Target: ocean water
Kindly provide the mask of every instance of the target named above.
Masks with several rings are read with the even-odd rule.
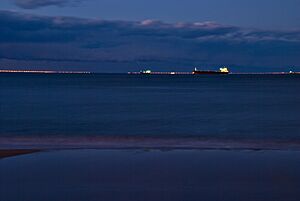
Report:
[[[90,136],[139,137],[184,138],[190,137],[210,139],[219,139],[280,140],[291,141],[300,140],[300,76],[294,75],[201,75],[197,76],[189,75],[149,75],[105,74],[0,74],[0,137],[8,138],[13,137],[63,137],[67,138],[77,136],[85,137]]]
[[[0,199],[4,201],[51,201],[55,200],[88,201],[110,200],[117,201],[131,201],[136,200],[151,201],[155,200],[172,201],[197,201],[201,200],[212,201],[300,201],[300,155],[298,151],[270,151],[258,152],[254,151],[192,150],[183,150],[163,151],[153,150],[149,151],[135,150],[90,150],[68,150],[50,151],[2,159],[0,161]]]

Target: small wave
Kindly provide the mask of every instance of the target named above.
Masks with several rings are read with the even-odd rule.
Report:
[[[187,138],[161,138],[139,137],[0,137],[0,149],[40,149],[44,150],[49,149],[74,149],[78,148],[104,149],[214,149],[219,150],[223,149],[230,150],[300,150],[300,141],[266,140],[235,140],[213,139]]]

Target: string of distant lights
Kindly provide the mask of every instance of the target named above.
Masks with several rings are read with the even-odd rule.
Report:
[[[92,72],[84,71],[58,71],[42,70],[0,70],[0,73],[36,73],[53,74],[88,74]]]

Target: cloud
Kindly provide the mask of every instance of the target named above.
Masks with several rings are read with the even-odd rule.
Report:
[[[39,16],[7,11],[0,11],[0,65],[8,64],[8,60],[17,65],[18,61],[35,64],[41,61],[43,65],[54,62],[73,65],[84,66],[101,71],[100,63],[118,63],[117,69],[122,71],[122,66],[134,66],[138,60],[146,65],[155,65],[168,70],[168,65],[183,70],[184,66],[190,70],[194,65],[203,66],[219,66],[223,65],[251,67],[260,66],[270,67],[291,66],[300,66],[300,31],[272,31],[248,29],[232,26],[226,26],[213,22],[179,23],[174,24],[151,20],[141,21],[112,21],[66,17],[55,17]]]
[[[15,5],[22,8],[27,9],[35,9],[40,7],[51,6],[60,6],[58,7],[70,5],[75,5],[81,1],[82,0],[14,0]]]

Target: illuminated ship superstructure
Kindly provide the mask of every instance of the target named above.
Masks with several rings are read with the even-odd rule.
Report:
[[[153,72],[150,70],[144,70],[140,71],[140,74],[151,74]]]

